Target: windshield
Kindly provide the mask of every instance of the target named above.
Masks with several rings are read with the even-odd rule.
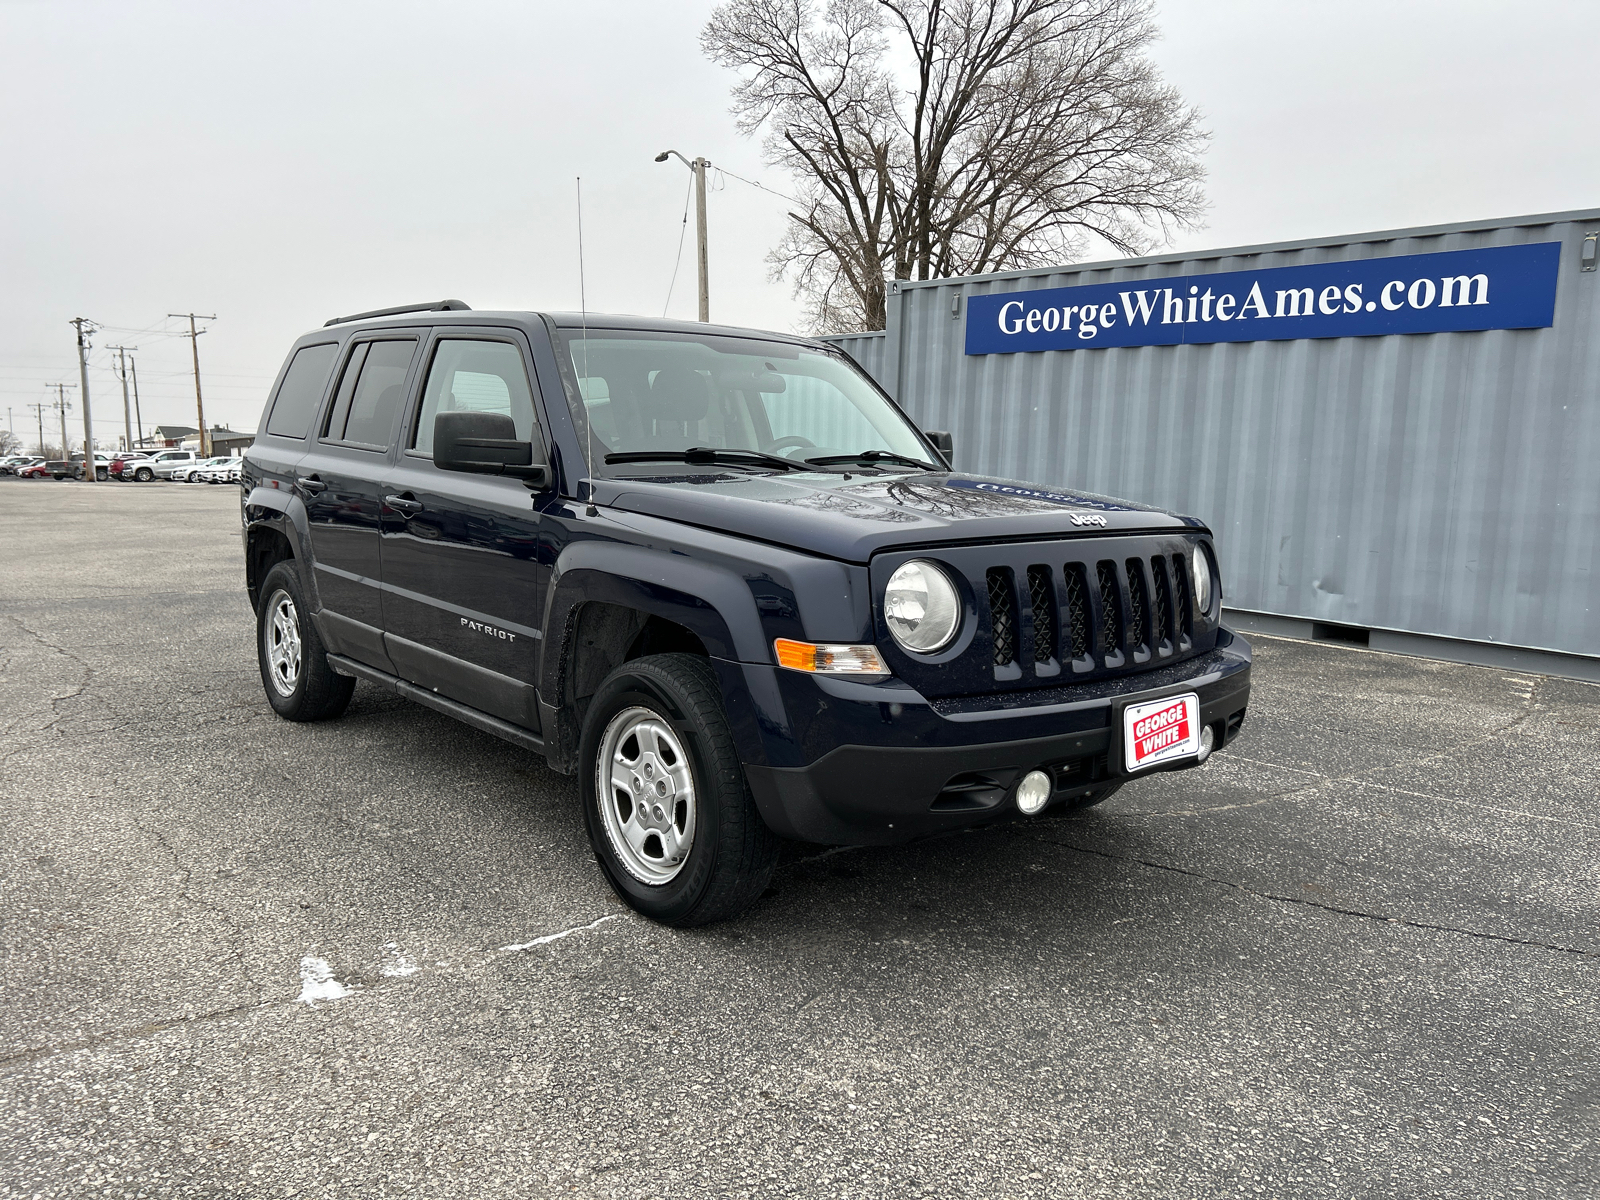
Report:
[[[605,454],[684,451],[693,448],[757,451],[796,461],[872,451],[924,461],[937,461],[905,419],[857,370],[835,355],[785,343],[711,335],[601,330],[564,333],[562,364],[578,436],[587,440],[592,423],[596,471],[606,474],[660,470],[645,463],[603,467]]]

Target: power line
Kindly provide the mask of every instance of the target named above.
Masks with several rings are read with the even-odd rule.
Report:
[[[804,207],[804,202],[798,199],[770,188],[758,182],[747,179],[723,167],[715,168],[720,174],[728,176],[748,185],[783,199],[793,204]]]
[[[693,189],[694,180],[692,174],[686,189],[685,200],[680,235],[674,267],[662,315],[666,317],[678,272],[681,265],[681,257],[687,229],[689,205]]]

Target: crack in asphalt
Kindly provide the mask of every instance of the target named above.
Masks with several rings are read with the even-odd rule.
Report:
[[[1600,952],[1533,939],[1521,938],[1332,905],[1306,898],[1259,890],[1237,882],[1175,865],[1061,841],[1041,835],[1011,830],[1012,835],[1085,855],[1171,873],[1232,889],[1259,899],[1319,909],[1326,912],[1388,924],[1400,925],[1423,930],[1456,934],[1482,940],[1541,949],[1583,957],[1600,958]]]
[[[128,1028],[111,1030],[66,1042],[53,1043],[0,1053],[0,1067],[32,1062],[59,1054],[91,1049],[115,1042],[145,1038],[167,1031],[283,1007],[294,1009],[300,1002],[291,989],[272,996],[191,1015],[150,1021]],[[460,958],[458,970],[483,966],[498,960],[526,953],[602,927],[629,915],[625,910],[606,914],[588,923],[564,928],[523,942],[469,952]],[[346,973],[343,978],[357,977],[361,981],[353,993],[370,993],[381,987],[386,989],[432,973],[427,967],[398,976],[385,975],[380,968],[376,976],[360,972]],[[340,1002],[327,1000],[324,1006]]]
[[[85,660],[31,628],[15,615],[3,614],[5,618],[41,645],[77,664],[84,672],[83,678],[74,690],[63,695],[51,695],[49,702],[52,713],[51,719],[37,730],[40,736],[53,729],[60,735],[60,724],[63,718],[60,705],[83,694],[94,675],[94,670]],[[0,756],[0,763],[6,762],[21,753],[27,747],[19,747]]]

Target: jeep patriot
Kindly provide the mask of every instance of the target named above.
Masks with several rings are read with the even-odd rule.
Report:
[[[266,699],[285,719],[316,722],[340,715],[362,679],[543,755],[556,772],[577,775],[588,834],[607,880],[629,906],[659,921],[685,927],[734,916],[763,893],[783,838],[838,845],[888,844],[986,822],[1063,814],[1101,802],[1132,777],[1197,766],[1236,735],[1248,706],[1250,647],[1220,623],[1220,580],[1210,532],[1201,521],[1132,502],[957,472],[948,433],[922,432],[845,353],[816,340],[694,323],[596,315],[481,312],[447,301],[335,319],[292,346],[241,472],[246,571]]]

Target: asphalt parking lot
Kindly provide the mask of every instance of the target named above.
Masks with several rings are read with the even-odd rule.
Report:
[[[574,784],[537,758],[362,684],[343,719],[314,727],[279,721],[262,698],[242,574],[235,489],[3,481],[0,503],[0,1194],[11,1196],[1151,1197],[1586,1196],[1600,1188],[1600,687],[1261,637],[1246,731],[1202,770],[1144,780],[1082,818],[1032,821],[894,849],[790,852],[772,893],[740,922],[684,933],[653,926],[625,911],[602,882],[582,833]]]

